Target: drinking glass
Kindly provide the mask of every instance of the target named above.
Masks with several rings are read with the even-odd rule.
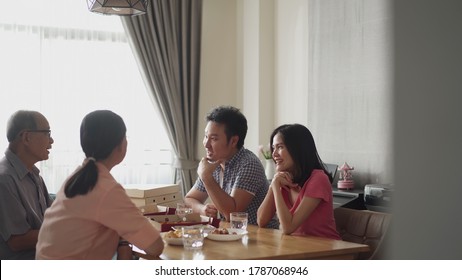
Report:
[[[175,213],[177,215],[181,218],[182,221],[186,221],[186,215],[191,214],[192,212],[192,208],[185,203],[177,203],[177,205]]]
[[[231,228],[234,228],[246,230],[248,222],[248,213],[244,212],[232,212],[230,215],[230,220]]]
[[[198,249],[202,248],[204,241],[204,232],[202,227],[182,227],[182,232],[183,244],[184,248],[189,250],[192,249]]]

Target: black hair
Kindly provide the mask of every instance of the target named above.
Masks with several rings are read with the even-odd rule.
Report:
[[[237,149],[243,147],[248,128],[247,123],[245,116],[241,113],[239,109],[231,106],[220,106],[211,110],[206,117],[206,121],[210,121],[225,125],[225,132],[227,136],[227,141],[229,142],[231,137],[237,135],[239,138],[237,145]]]
[[[106,159],[121,142],[126,135],[126,127],[122,118],[113,112],[108,110],[97,110],[86,115],[82,121],[80,128],[80,138],[81,146],[87,158],[86,163],[69,178],[65,184],[64,189],[67,198],[71,198],[80,195],[84,195],[91,191],[96,184],[98,176],[98,170],[95,161]]]
[[[286,124],[280,126],[273,131],[270,138],[270,146],[272,154],[274,150],[273,143],[273,139],[276,134],[280,134],[285,145],[295,164],[295,168],[293,181],[301,186],[309,177],[314,169],[322,169],[332,183],[333,179],[325,167],[317,151],[314,139],[309,129],[302,125],[298,124]]]

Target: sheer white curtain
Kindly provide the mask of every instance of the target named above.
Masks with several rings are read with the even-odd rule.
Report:
[[[50,192],[56,192],[66,178],[83,160],[79,139],[79,131],[80,123],[84,115],[93,110],[106,109],[112,110],[122,116],[126,123],[129,144],[127,156],[121,164],[113,169],[113,174],[122,184],[155,183],[170,183],[173,179],[171,164],[172,160],[171,145],[156,111],[147,94],[136,64],[122,28],[119,18],[92,14],[88,12],[85,1],[65,0],[45,1],[41,0],[27,1],[27,7],[22,3],[11,3],[1,0],[3,8],[0,12],[0,133],[6,135],[6,121],[13,112],[19,109],[37,110],[43,113],[49,120],[55,142],[51,151],[50,159],[38,164]],[[6,136],[0,135],[0,147],[5,150],[7,146]],[[19,5],[23,5],[21,13],[16,13]]]
[[[345,160],[354,167],[355,185],[360,188],[371,183],[393,183],[392,169],[392,106],[393,40],[392,36],[393,16],[391,12],[392,2],[387,0],[367,0],[347,1],[325,0],[309,0],[308,5],[309,46],[308,53],[308,121],[310,128],[317,137],[318,149],[326,162],[336,162],[341,165]]]

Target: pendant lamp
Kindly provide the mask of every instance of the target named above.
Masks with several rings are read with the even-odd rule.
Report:
[[[145,14],[148,4],[148,0],[87,0],[88,9],[92,12],[108,15],[133,16]]]

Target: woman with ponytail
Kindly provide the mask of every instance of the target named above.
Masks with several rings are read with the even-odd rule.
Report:
[[[124,159],[127,150],[126,127],[121,117],[111,111],[105,110],[99,110],[90,113],[84,117],[80,129],[80,138],[81,146],[86,157],[82,164],[66,181],[58,193],[54,202],[45,214],[44,222],[39,233],[36,259],[111,259],[117,251],[119,258],[131,257],[131,243],[153,255],[159,256],[163,249],[163,243],[159,233],[142,214],[126,194],[124,188],[110,175],[110,170]]]

